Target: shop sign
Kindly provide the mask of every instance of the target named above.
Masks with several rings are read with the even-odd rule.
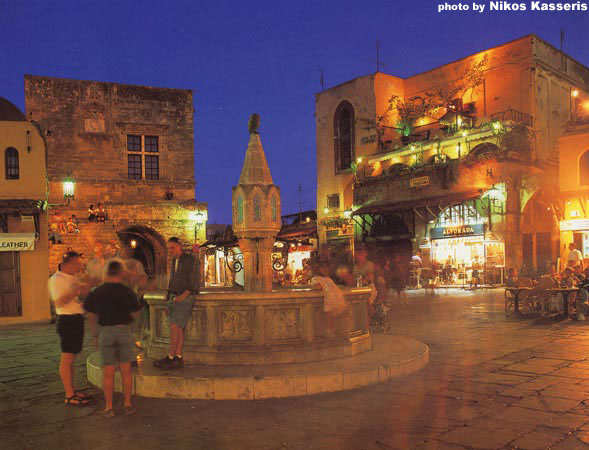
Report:
[[[429,176],[421,176],[423,177],[418,177],[410,179],[410,187],[412,188],[417,187],[426,186],[430,184],[430,181]]]
[[[33,251],[35,244],[35,233],[0,233],[0,251]]]
[[[377,142],[376,141],[376,135],[369,135],[371,136],[366,136],[361,138],[361,145],[365,145],[373,143]]]
[[[575,219],[571,220],[566,220],[560,221],[560,231],[572,231],[585,230],[589,230],[589,219]]]
[[[480,235],[484,234],[484,224],[474,224],[470,225],[465,225],[442,227],[435,227],[430,229],[430,238],[432,239],[447,238],[465,236]]]

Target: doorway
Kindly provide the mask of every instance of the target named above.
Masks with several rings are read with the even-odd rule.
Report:
[[[0,252],[0,316],[21,316],[22,312],[20,278],[19,252]]]

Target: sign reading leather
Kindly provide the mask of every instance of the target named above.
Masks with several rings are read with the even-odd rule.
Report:
[[[0,251],[33,251],[35,244],[35,233],[0,233]]]
[[[465,225],[442,227],[435,227],[430,229],[430,238],[434,239],[439,238],[447,238],[465,236],[480,235],[484,234],[484,224],[473,224],[471,225]]]

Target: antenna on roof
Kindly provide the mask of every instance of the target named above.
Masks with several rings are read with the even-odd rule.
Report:
[[[561,69],[565,70],[566,72],[565,65],[565,59],[563,51],[563,44],[565,37],[565,31],[563,27],[561,27],[560,34],[560,42],[561,62]]]
[[[321,89],[323,92],[324,88],[324,70],[323,68],[319,68],[320,76],[320,81]]]
[[[378,39],[376,42],[376,72],[379,72],[382,65],[383,67],[385,64],[380,62],[380,42]]]
[[[300,182],[299,182],[298,186],[299,204],[299,222],[302,222],[302,186]]]

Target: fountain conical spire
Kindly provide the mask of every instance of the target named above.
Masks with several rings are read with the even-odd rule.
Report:
[[[249,141],[241,174],[239,181],[239,184],[264,184],[271,185],[273,182],[259,134],[255,132],[250,133]]]

